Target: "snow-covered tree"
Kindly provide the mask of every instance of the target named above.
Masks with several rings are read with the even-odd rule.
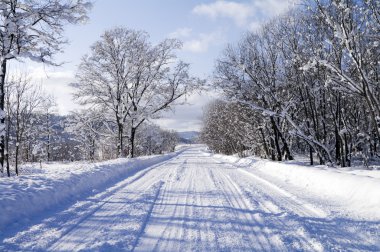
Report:
[[[204,111],[203,120],[203,125],[200,136],[201,140],[209,146],[213,150],[219,153],[230,154],[238,153],[239,155],[243,155],[243,152],[250,150],[256,154],[266,156],[261,150],[257,149],[255,145],[260,143],[259,134],[254,125],[259,124],[259,122],[252,111],[237,103],[230,103],[225,101],[217,100],[208,105]]]
[[[44,143],[46,151],[46,159],[47,161],[51,161],[52,157],[52,151],[53,141],[54,135],[57,135],[55,131],[55,124],[53,116],[57,113],[57,105],[55,101],[55,98],[51,95],[47,95],[44,99],[41,105],[41,126],[43,130],[43,135],[41,136],[45,139]]]
[[[144,122],[137,131],[136,136],[136,151],[135,155],[139,156],[144,155],[160,154],[174,151],[174,149],[178,142],[178,138],[177,133],[172,131],[164,130],[157,125],[148,122]]]
[[[195,88],[198,80],[189,76],[189,65],[182,62],[175,63],[176,59],[175,51],[180,48],[181,43],[174,39],[167,39],[155,45],[150,44],[148,33],[124,28],[115,28],[105,32],[99,41],[92,46],[90,55],[84,56],[78,70],[77,75],[79,82],[76,86],[76,96],[82,104],[104,109],[111,115],[117,128],[118,150],[118,156],[125,156],[124,139],[128,138],[128,153],[130,157],[134,157],[134,143],[136,131],[144,121],[157,115],[162,111],[168,109],[183,96]]]
[[[346,0],[336,1],[337,0],[323,1],[315,0],[315,15],[320,18],[327,29],[326,36],[326,41],[331,44],[331,50],[339,50],[339,58],[334,57],[326,58],[315,57],[306,68],[311,67],[317,63],[321,64],[328,69],[330,82],[335,85],[343,92],[358,94],[364,98],[370,110],[370,115],[375,129],[380,137],[380,105],[374,89],[378,83],[378,77],[376,73],[378,62],[377,62],[380,51],[379,39],[380,25],[378,18],[380,5],[379,1],[350,1]]]
[[[9,112],[9,122],[13,130],[14,139],[8,139],[7,142],[11,142],[14,146],[14,154],[16,175],[19,174],[18,166],[20,158],[20,153],[24,143],[27,139],[26,137],[31,129],[32,120],[33,116],[37,111],[41,105],[43,98],[40,87],[33,85],[27,75],[20,75],[20,76],[11,78],[7,83],[7,87],[10,94],[7,111]],[[9,173],[9,164],[7,159],[7,163],[8,175]],[[7,152],[9,152],[8,148]]]
[[[379,35],[379,1],[323,0],[305,0],[305,5],[300,5],[298,9],[293,10],[264,24],[257,32],[251,32],[244,36],[238,44],[228,46],[216,63],[214,85],[224,93],[224,99],[229,103],[235,104],[253,111],[255,120],[251,121],[253,130],[250,134],[262,135],[265,141],[260,141],[266,150],[267,156],[275,154],[275,159],[290,158],[292,152],[306,154],[306,148],[312,165],[316,155],[320,163],[329,163],[333,165],[350,166],[353,158],[359,157],[365,160],[377,156],[380,143],[378,119],[378,102],[380,97],[379,78],[380,74],[379,61],[380,56]],[[246,109],[236,112],[247,116]],[[232,135],[235,140],[240,133],[236,132]],[[228,119],[225,123],[229,128]],[[228,135],[231,131],[223,133]],[[245,142],[249,139],[246,135]]]
[[[9,60],[27,58],[34,61],[50,64],[55,64],[53,58],[54,54],[62,50],[61,45],[67,41],[63,38],[64,25],[68,23],[77,23],[87,19],[86,14],[91,5],[88,1],[82,0],[2,0],[0,3],[0,138],[0,165],[4,165],[4,158],[5,116],[4,112],[5,94],[5,83],[8,64]]]
[[[103,115],[94,110],[88,109],[90,110],[86,110],[74,112],[70,115],[67,126],[65,130],[71,134],[71,138],[78,143],[76,150],[81,153],[82,159],[89,160],[94,160],[98,159],[96,156],[98,151],[97,150],[102,142],[102,139],[110,139],[109,134],[105,134],[105,123]]]

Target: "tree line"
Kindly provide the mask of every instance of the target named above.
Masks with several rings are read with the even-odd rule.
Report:
[[[223,93],[223,98],[210,104],[204,113],[202,139],[215,151],[229,154],[246,152],[275,160],[290,160],[299,154],[308,155],[312,165],[316,158],[320,164],[351,166],[355,160],[361,160],[367,165],[371,158],[375,158],[379,156],[380,114],[379,94],[380,56],[380,2],[376,0],[306,0],[285,14],[268,22],[255,32],[247,32],[237,44],[228,46],[216,63],[212,85]]]
[[[10,176],[12,167],[17,175],[19,174],[19,164],[27,162],[38,162],[86,160],[92,161],[117,158],[117,144],[116,129],[112,122],[106,123],[100,113],[87,109],[74,112],[66,116],[58,115],[54,96],[46,94],[40,86],[33,83],[31,78],[24,74],[17,74],[7,79],[5,88],[6,92],[5,101],[5,124],[6,128],[5,143],[5,166],[2,171],[6,170],[8,176]],[[146,122],[141,125],[141,129],[137,132],[135,141],[136,147],[136,155],[145,155],[160,154],[173,151],[178,141],[177,132],[164,130],[152,123]]]

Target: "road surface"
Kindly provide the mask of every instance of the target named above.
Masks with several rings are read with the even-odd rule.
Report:
[[[324,251],[341,250],[345,251],[360,250],[379,250],[378,233],[379,223],[357,221],[347,218],[335,218],[329,206],[305,200],[301,195],[296,195],[260,176],[214,158],[198,146],[187,150],[174,158],[143,170],[101,192],[94,191],[93,195],[65,208],[46,213],[34,220],[27,226],[14,227],[3,240],[0,250],[37,251]]]

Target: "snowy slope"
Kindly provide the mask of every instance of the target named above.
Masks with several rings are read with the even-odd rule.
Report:
[[[380,192],[380,171],[356,170],[352,170],[333,168],[325,166],[316,166],[312,167],[300,165],[294,162],[284,163],[276,162],[254,158],[240,158],[232,156],[218,155],[213,155],[214,158],[233,164],[242,169],[238,169],[247,176],[264,178],[279,187],[288,190],[292,187],[294,192],[303,195],[307,195],[316,200],[320,199],[329,201],[336,207],[330,211],[336,211],[340,207],[339,211],[341,212],[342,216],[349,215],[356,218],[362,218],[380,221],[380,198],[378,192]]]
[[[6,177],[0,178],[0,231],[10,223],[26,220],[41,212],[63,204],[73,202],[87,194],[101,190],[105,187],[132,175],[138,171],[150,166],[169,159],[175,156],[183,150],[178,152],[160,156],[142,157],[131,159],[119,159],[98,163],[93,163],[77,162],[65,164],[60,163],[44,164],[42,168],[36,167],[29,167],[25,168],[22,176],[8,178]]]
[[[341,192],[332,192],[329,198],[324,197],[326,192],[340,186],[335,184],[324,184],[328,188],[322,189],[313,177],[335,180],[339,177],[353,185],[361,185],[363,179],[376,179],[344,171],[335,172],[325,167],[316,167],[307,172],[308,167],[251,159],[241,159],[209,154],[203,145],[194,145],[172,158],[140,170],[129,176],[121,177],[117,183],[110,183],[102,189],[77,198],[77,202],[71,203],[49,211],[44,211],[32,220],[3,230],[0,234],[0,251],[7,251],[380,251],[380,221],[363,210],[366,202],[353,200],[344,205],[343,199],[356,198],[355,193],[349,191],[345,197]],[[377,182],[373,182],[367,189],[374,189]],[[368,207],[372,208],[373,202],[368,201]],[[349,209],[357,204],[361,207]],[[360,193],[360,189],[351,189]],[[298,175],[294,174],[297,169]]]

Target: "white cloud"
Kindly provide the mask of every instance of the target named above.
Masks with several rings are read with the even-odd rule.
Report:
[[[255,10],[256,14],[261,14],[261,15],[269,17],[281,14],[288,10],[290,6],[296,2],[296,0],[256,0],[252,1],[253,10]]]
[[[191,28],[183,27],[185,28],[180,28],[173,32],[169,34],[169,37],[172,38],[186,38],[190,36],[192,32],[192,29]]]
[[[218,31],[207,34],[199,34],[198,38],[190,40],[184,42],[183,48],[186,52],[187,51],[195,53],[199,53],[206,52],[209,48],[212,45],[218,43],[224,39],[222,33],[223,32]]]
[[[31,77],[36,81],[41,82],[42,86],[47,93],[52,94],[55,98],[57,103],[58,109],[59,114],[67,114],[71,111],[80,107],[72,100],[72,96],[73,88],[69,84],[75,81],[74,72],[61,69],[57,68],[44,68],[42,65],[37,67],[30,68],[29,72]]]
[[[225,17],[233,19],[238,26],[243,26],[246,24],[247,20],[253,13],[252,6],[248,4],[239,3],[231,1],[217,1],[210,4],[201,4],[194,7],[193,13],[200,15],[204,15],[214,19],[221,17]]]
[[[73,88],[68,84],[75,81],[75,75],[73,71],[68,70],[58,67],[53,67],[45,66],[41,64],[36,64],[32,62],[28,62],[26,63],[13,63],[9,75],[19,74],[25,72],[31,79],[32,83],[40,84],[45,92],[54,96],[56,100],[58,108],[58,113],[63,114],[67,114],[71,111],[80,107],[72,100],[72,96]]]
[[[252,29],[257,29],[258,24],[263,20],[280,14],[288,10],[291,5],[299,0],[254,0],[248,1],[244,3],[231,1],[218,0],[218,1],[208,4],[201,4],[194,7],[192,11],[195,14],[206,16],[213,19],[222,18],[229,18],[233,20],[237,26]]]

